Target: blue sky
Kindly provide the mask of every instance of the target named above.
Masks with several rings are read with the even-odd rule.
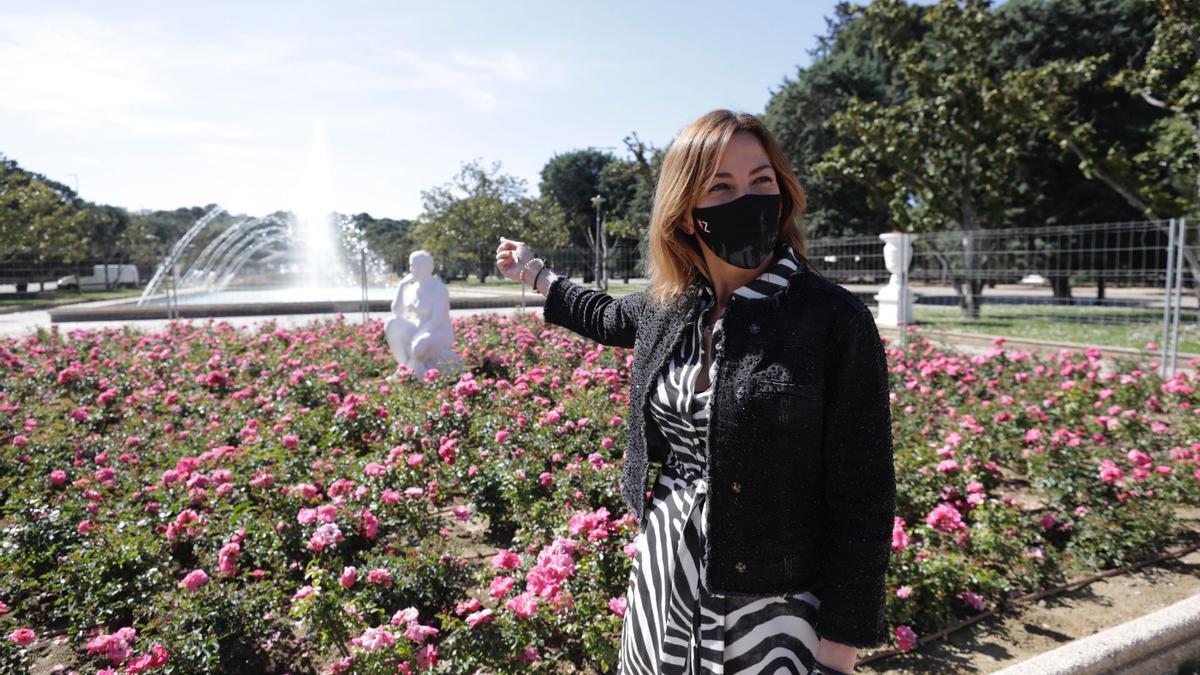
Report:
[[[78,187],[83,198],[132,208],[171,208],[216,202],[235,212],[259,214],[319,199],[339,212],[413,218],[420,213],[420,191],[448,181],[466,160],[500,161],[503,170],[525,179],[535,195],[539,170],[553,154],[594,145],[624,154],[622,139],[631,132],[661,148],[691,119],[717,106],[761,113],[772,91],[806,62],[835,0],[768,2],[478,2],[141,2],[100,2],[0,3],[0,152],[33,170]]]

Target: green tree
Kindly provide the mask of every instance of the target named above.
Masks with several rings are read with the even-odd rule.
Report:
[[[634,274],[646,276],[645,262],[648,258],[648,245],[647,236],[655,191],[665,150],[646,143],[639,138],[635,131],[622,139],[630,158],[624,159],[618,158],[604,168],[599,192],[608,200],[605,205],[605,232],[615,238],[614,246],[621,252],[608,264],[627,279]]]
[[[1131,13],[1141,12],[1150,26],[1152,33],[1143,29],[1138,50],[1109,50],[1081,59],[1061,59],[1021,73],[1027,94],[1023,109],[1061,150],[1073,156],[1083,176],[1110,190],[1104,197],[1119,200],[1129,212],[1151,219],[1200,215],[1200,30],[1197,26],[1200,10],[1194,3],[1163,0],[1155,3],[1134,3]],[[1101,82],[1114,95],[1123,95],[1106,115],[1080,105],[1095,82]],[[1192,247],[1183,251],[1194,278],[1200,278],[1200,261]]]
[[[1096,143],[1130,157],[1143,151],[1154,142],[1153,126],[1163,116],[1110,86],[1109,79],[1128,62],[1139,57],[1153,38],[1155,19],[1151,6],[1143,0],[1010,0],[995,10],[1003,26],[999,41],[992,46],[1007,68],[1027,80],[1019,86],[1026,94],[1025,110],[1033,115],[1036,132],[1024,138],[1020,151],[1024,192],[1021,200],[1011,206],[1013,220],[1024,225],[1053,225],[1131,220],[1144,216],[1107,187],[1091,178],[1075,153],[1061,144],[1057,131],[1061,124],[1087,120]]]
[[[589,148],[555,155],[542,169],[539,188],[542,195],[553,201],[562,211],[570,244],[595,252],[597,245],[608,256],[618,247],[630,250],[639,249],[638,259],[644,259],[644,241],[649,222],[654,191],[663,152],[645,143],[633,132],[623,140],[630,158],[619,158],[610,153]],[[596,196],[602,197],[601,211],[602,239],[597,243],[596,232],[597,207],[592,200]],[[626,264],[617,269],[627,277],[634,271],[635,265]],[[591,263],[584,266],[584,279],[591,280],[594,271]]]
[[[944,0],[930,7],[909,6],[902,0],[878,0],[868,6],[855,8],[873,45],[888,60],[894,62],[906,96],[894,104],[851,97],[845,109],[834,114],[829,122],[841,137],[855,139],[854,143],[838,143],[814,169],[820,174],[853,181],[868,187],[868,197],[873,205],[887,205],[897,226],[913,232],[953,228],[963,230],[962,265],[953,273],[964,315],[978,318],[984,281],[980,268],[987,262],[977,251],[977,232],[1006,225],[1009,207],[1022,197],[1017,148],[1031,129],[1023,116],[1016,114],[1023,98],[1020,84],[988,48],[1000,38],[1001,26],[986,0]],[[917,22],[922,30],[910,29]]]
[[[835,145],[854,146],[859,139],[840,136],[830,123],[831,116],[846,107],[852,98],[889,105],[902,99],[903,81],[894,76],[894,65],[874,48],[868,24],[858,20],[853,6],[847,2],[839,2],[827,24],[826,34],[818,37],[818,47],[810,52],[810,66],[797,68],[795,77],[786,77],[778,89],[772,92],[762,117],[803,185],[808,203],[805,219],[808,236],[847,236],[857,234],[876,234],[893,228],[892,218],[885,205],[868,199],[869,186],[855,179],[835,173],[819,174],[812,170]],[[909,27],[913,32],[921,29],[915,18]]]
[[[409,254],[418,247],[413,245],[412,236],[414,221],[407,219],[373,218],[369,213],[361,213],[352,216],[352,220],[364,235],[369,248],[389,265],[393,271],[407,270]]]
[[[1200,5],[1192,0],[1158,0],[1154,4],[1157,16],[1153,42],[1141,64],[1131,64],[1113,77],[1113,84],[1124,88],[1149,106],[1168,115],[1154,128],[1158,139],[1144,158],[1135,158],[1133,163],[1143,170],[1148,164],[1167,165],[1178,182],[1168,187],[1143,187],[1140,194],[1119,190],[1115,180],[1112,186],[1134,206],[1150,215],[1200,217]]]
[[[457,276],[457,270],[470,270],[482,283],[489,274],[497,273],[495,262],[495,250],[501,236],[529,241],[532,245],[546,237],[545,228],[551,227],[556,213],[546,204],[532,203],[525,193],[526,185],[524,180],[502,172],[498,161],[486,168],[477,160],[462,165],[459,173],[447,183],[422,192],[423,210],[413,227],[411,239],[414,246],[430,251],[440,263],[446,276]]]
[[[87,214],[85,203],[69,188],[35,173],[24,170],[14,161],[0,154],[0,240],[5,243],[0,250],[0,262],[20,262],[34,267],[55,264],[80,262],[87,257],[90,240],[85,221]],[[29,269],[12,276],[20,293],[24,291],[30,278],[43,278]]]
[[[560,206],[566,217],[571,245],[591,248],[595,246],[595,222],[596,212],[591,200],[600,193],[602,177],[606,166],[616,159],[611,153],[593,149],[583,149],[556,154],[544,165],[540,173],[539,193],[548,197]]]
[[[1166,167],[1179,182],[1164,191],[1169,195],[1157,201],[1169,200],[1171,194],[1179,195],[1175,201],[1164,208],[1173,210],[1163,215],[1189,216],[1193,224],[1200,223],[1200,5],[1193,0],[1158,0],[1155,4],[1158,16],[1153,45],[1140,67],[1126,69],[1114,78],[1114,83],[1134,93],[1149,105],[1171,115],[1157,126],[1158,140],[1143,157],[1134,158],[1142,168],[1151,163]],[[1200,300],[1200,260],[1193,245],[1182,248],[1192,274],[1194,292]],[[1191,185],[1183,184],[1190,178]]]

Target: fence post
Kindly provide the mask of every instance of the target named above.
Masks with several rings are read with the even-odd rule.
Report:
[[[526,311],[525,288],[526,285],[522,278],[519,283],[520,289],[520,302],[518,312],[518,317],[523,317]],[[545,265],[548,263],[545,263],[543,258],[543,264]]]
[[[1170,375],[1174,375],[1177,368],[1177,360],[1179,348],[1180,319],[1182,299],[1183,271],[1183,261],[1187,238],[1186,239],[1187,226],[1185,219],[1178,219],[1178,233],[1176,241],[1178,250],[1176,254],[1175,295],[1172,325],[1172,344],[1170,356]]]
[[[1175,242],[1175,219],[1169,219],[1168,238],[1163,318],[1162,339],[1160,345],[1160,376],[1167,378],[1167,355],[1170,336],[1171,304],[1173,299],[1172,292],[1172,284],[1174,272]]]
[[[912,235],[906,232],[901,239],[898,264],[900,269],[899,278],[900,285],[899,326],[899,345],[902,354],[906,353],[906,339],[909,314],[914,309],[908,302],[909,289],[908,280],[910,260],[909,252],[911,244]]]
[[[360,277],[362,314],[364,328],[368,322],[369,314],[368,288],[367,281],[367,257],[365,245],[361,252],[361,259],[360,266],[361,272]]]

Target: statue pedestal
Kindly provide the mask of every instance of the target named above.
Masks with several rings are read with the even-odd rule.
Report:
[[[891,274],[888,284],[879,291],[874,297],[878,304],[878,313],[876,320],[878,325],[895,327],[912,323],[912,306],[916,296],[907,285],[908,268],[911,263],[913,234],[892,232],[879,235],[880,239],[884,241],[884,256],[885,266]]]

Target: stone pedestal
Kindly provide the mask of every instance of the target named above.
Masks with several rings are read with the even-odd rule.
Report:
[[[912,306],[916,295],[908,288],[907,281],[908,269],[911,263],[914,235],[900,232],[890,232],[879,235],[880,239],[884,241],[883,255],[886,268],[891,274],[888,284],[879,291],[874,297],[878,304],[877,325],[897,327],[902,323],[907,325],[912,323]]]

